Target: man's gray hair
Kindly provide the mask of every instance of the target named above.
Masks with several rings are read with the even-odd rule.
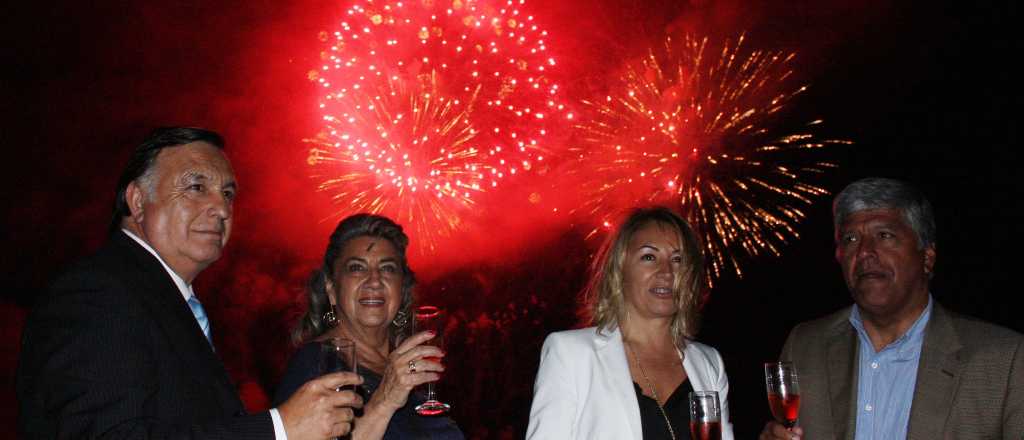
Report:
[[[855,181],[842,190],[835,198],[833,204],[833,214],[835,233],[838,234],[840,228],[849,216],[856,212],[871,209],[895,209],[900,211],[909,225],[917,236],[919,248],[922,249],[936,244],[936,228],[932,206],[920,191],[904,182],[892,179],[872,177]]]

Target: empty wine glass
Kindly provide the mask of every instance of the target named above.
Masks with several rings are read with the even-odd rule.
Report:
[[[325,339],[321,343],[321,353],[319,367],[319,371],[321,375],[337,372],[346,371],[355,373],[357,369],[356,349],[355,344],[352,340],[344,338],[337,337]],[[340,387],[338,391],[348,388],[354,389],[354,385],[350,385],[346,387]]]

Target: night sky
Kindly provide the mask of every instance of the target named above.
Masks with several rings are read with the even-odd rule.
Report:
[[[302,282],[315,265],[338,218],[327,194],[316,192],[302,140],[317,133],[316,88],[305,76],[319,64],[318,31],[335,29],[344,1],[260,1],[234,2],[25,2],[7,7],[2,19],[3,176],[3,291],[0,308],[0,436],[13,429],[16,410],[13,388],[21,325],[34,297],[61,267],[97,248],[104,240],[117,177],[132,147],[157,125],[207,126],[224,134],[240,186],[235,228],[225,256],[196,281],[213,324],[217,346],[251,410],[264,409],[290,352],[287,333],[302,307]],[[750,45],[798,52],[794,70],[810,88],[790,109],[796,120],[825,119],[824,134],[855,141],[853,146],[832,148],[824,154],[840,168],[816,182],[834,193],[857,177],[882,176],[906,180],[920,187],[935,204],[938,227],[938,263],[932,289],[936,299],[953,309],[1023,331],[1024,325],[1005,303],[1011,299],[1016,263],[1008,258],[1019,245],[1019,133],[1012,115],[1019,102],[1010,62],[1018,57],[1019,38],[1011,29],[1017,7],[956,2],[808,1],[655,1],[623,0],[531,2],[526,6],[551,32],[551,46],[560,56],[560,78],[573,98],[613,74],[623,59],[637,56],[668,28],[721,38],[746,32]],[[455,407],[453,418],[471,435],[484,438],[524,434],[541,341],[547,333],[573,327],[575,300],[596,242],[585,238],[589,219],[546,215],[521,208],[533,185],[550,189],[551,182],[529,177],[477,209],[478,231],[444,241],[436,253],[414,253],[410,260],[421,281],[419,296],[447,306],[462,324],[449,349],[450,374],[468,379],[445,389]],[[793,324],[828,313],[850,302],[833,257],[828,196],[814,201],[798,231],[802,237],[784,248],[782,257],[744,260],[745,276],[720,279],[710,296],[699,338],[722,351],[732,386],[731,405],[738,438],[754,437],[768,417],[760,365],[776,355]]]

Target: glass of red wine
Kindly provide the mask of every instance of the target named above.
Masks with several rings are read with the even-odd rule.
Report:
[[[431,330],[436,336],[427,343],[443,349],[444,345],[444,329],[446,322],[444,311],[438,307],[429,305],[416,307],[414,311],[413,331],[418,332]],[[424,416],[430,416],[442,414],[450,410],[450,405],[442,402],[437,399],[435,382],[426,383],[427,392],[426,401],[414,408],[418,414]],[[440,363],[441,359],[437,357],[425,357],[424,359]]]
[[[792,362],[772,362],[764,364],[768,400],[771,411],[775,420],[790,429],[795,426],[798,418],[800,403],[800,395],[797,371]]]
[[[721,440],[721,411],[719,397],[717,391],[694,391],[689,394],[690,412],[690,429],[691,439],[696,440]]]

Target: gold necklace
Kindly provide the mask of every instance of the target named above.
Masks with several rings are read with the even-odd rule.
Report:
[[[649,388],[658,408],[666,423],[672,440],[676,440],[676,436],[674,430],[658,397],[656,389],[652,381],[648,377],[631,343],[626,343],[626,345],[632,354],[639,369],[643,377]]]

